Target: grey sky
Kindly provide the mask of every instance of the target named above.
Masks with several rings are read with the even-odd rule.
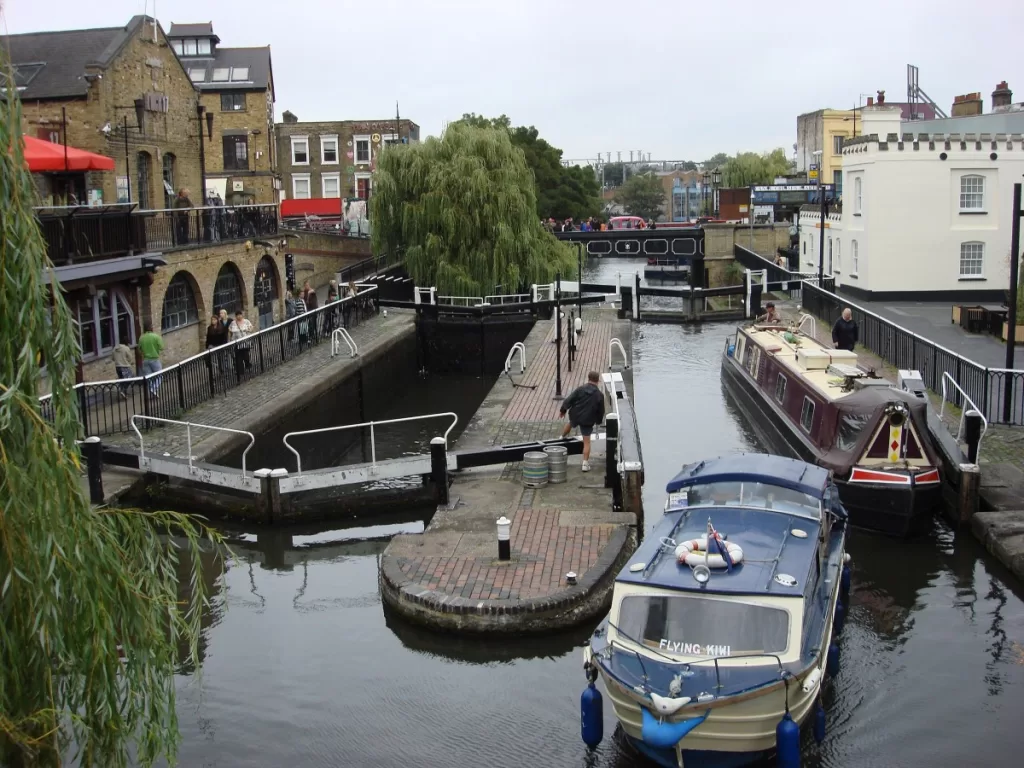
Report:
[[[848,108],[864,93],[885,89],[889,101],[904,101],[906,63],[919,65],[921,87],[947,111],[955,95],[980,90],[988,109],[992,88],[1004,78],[1016,92],[1014,101],[1024,101],[1024,64],[1018,42],[1024,26],[1024,4],[1018,0],[990,0],[978,6],[960,1],[859,0],[840,4],[792,0],[777,2],[673,2],[669,0],[519,0],[505,3],[494,0],[251,0],[243,4],[221,0],[161,0],[155,10],[161,24],[211,21],[224,46],[272,45],[278,116],[287,108],[304,120],[391,117],[398,99],[402,115],[419,123],[425,135],[438,133],[444,123],[470,111],[492,116],[506,112],[516,124],[533,124],[569,158],[594,158],[598,152],[642,150],[657,159],[704,159],[717,151],[762,150],[782,145],[791,156],[798,114],[823,107]],[[100,4],[65,0],[0,0],[7,33],[120,25],[143,10],[144,0],[105,0]]]

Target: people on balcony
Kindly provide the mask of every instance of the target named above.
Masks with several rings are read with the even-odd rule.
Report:
[[[189,197],[189,191],[185,188],[181,188],[174,202],[173,207],[175,211],[174,217],[175,225],[175,237],[174,241],[175,245],[182,245],[187,244],[190,240],[190,217],[189,210],[194,207],[192,202]]]

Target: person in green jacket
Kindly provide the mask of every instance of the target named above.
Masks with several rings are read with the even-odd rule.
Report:
[[[146,322],[144,326],[144,334],[138,339],[138,347],[142,354],[143,359],[142,366],[142,374],[147,377],[157,373],[163,368],[159,357],[164,349],[164,344],[160,335],[153,331],[151,322]],[[159,397],[158,393],[161,381],[161,376],[154,376],[149,382],[151,395],[155,398]]]

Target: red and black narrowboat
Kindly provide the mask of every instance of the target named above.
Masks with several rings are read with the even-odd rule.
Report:
[[[832,470],[851,524],[902,537],[927,527],[932,512],[941,505],[941,463],[928,426],[928,403],[922,396],[896,388],[888,381],[858,366],[856,353],[825,347],[812,337],[783,325],[752,325],[741,327],[727,342],[723,357],[722,378],[727,391],[750,425],[772,451],[811,462]]]

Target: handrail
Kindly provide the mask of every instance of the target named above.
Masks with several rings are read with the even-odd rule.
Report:
[[[351,358],[358,356],[358,348],[355,341],[347,329],[343,327],[339,327],[332,332],[331,349],[331,357],[334,358],[340,349],[341,342],[343,339],[349,349]]]
[[[553,301],[555,297],[555,286],[554,282],[549,284],[536,284],[532,285],[531,290],[532,297],[534,302],[542,301],[540,295],[542,292],[548,296],[544,301]]]
[[[608,369],[611,370],[613,363],[613,352],[616,347],[619,350],[623,359],[624,368],[628,370],[630,367],[629,361],[623,345],[619,338],[612,338],[609,342],[609,360]]]
[[[515,353],[519,350],[519,360],[520,374],[525,373],[525,358],[526,352],[525,345],[521,342],[516,342],[511,348],[508,354],[505,362],[504,371],[506,374],[510,371]]]
[[[483,299],[484,303],[501,305],[506,304],[530,303],[531,294],[499,294],[485,296]]]
[[[330,427],[286,433],[282,439],[285,447],[295,455],[297,464],[297,474],[302,475],[301,458],[298,452],[287,440],[292,437],[326,433],[370,426],[371,456],[371,473],[375,473],[377,466],[375,444],[375,426],[415,421],[448,416],[452,417],[452,422],[443,435],[446,451],[448,447],[448,436],[457,423],[459,417],[453,412],[445,412],[379,421],[372,421],[355,424],[341,425]]]
[[[229,433],[245,435],[250,439],[249,445],[242,451],[241,464],[242,477],[246,477],[246,455],[253,446],[255,441],[254,435],[247,431],[197,423],[187,422],[138,414],[134,414],[131,418],[131,425],[139,439],[140,447],[140,459],[145,459],[143,436],[136,423],[136,419],[141,419],[169,424],[182,425],[186,427],[186,431],[188,455],[188,463],[190,472],[194,471],[192,449],[191,428],[194,427]]]
[[[951,375],[947,372],[943,371],[941,380],[942,396],[942,402],[939,417],[941,422],[944,414],[944,410],[947,399],[947,393],[946,380],[948,379],[951,384],[960,394],[966,403],[970,405],[973,410],[979,414],[982,420],[982,430],[978,442],[978,450],[980,450],[981,441],[987,431],[988,426],[988,422],[983,412],[959,385]],[[956,441],[960,443],[965,421],[965,417],[968,409],[961,407],[961,414]]]
[[[478,306],[484,302],[484,297],[480,296],[466,296],[438,295],[435,302],[439,305],[466,306]]]
[[[797,326],[797,332],[801,332],[806,321],[810,320],[811,330],[809,336],[817,341],[816,328],[816,321],[815,317],[807,313],[802,313]]]

